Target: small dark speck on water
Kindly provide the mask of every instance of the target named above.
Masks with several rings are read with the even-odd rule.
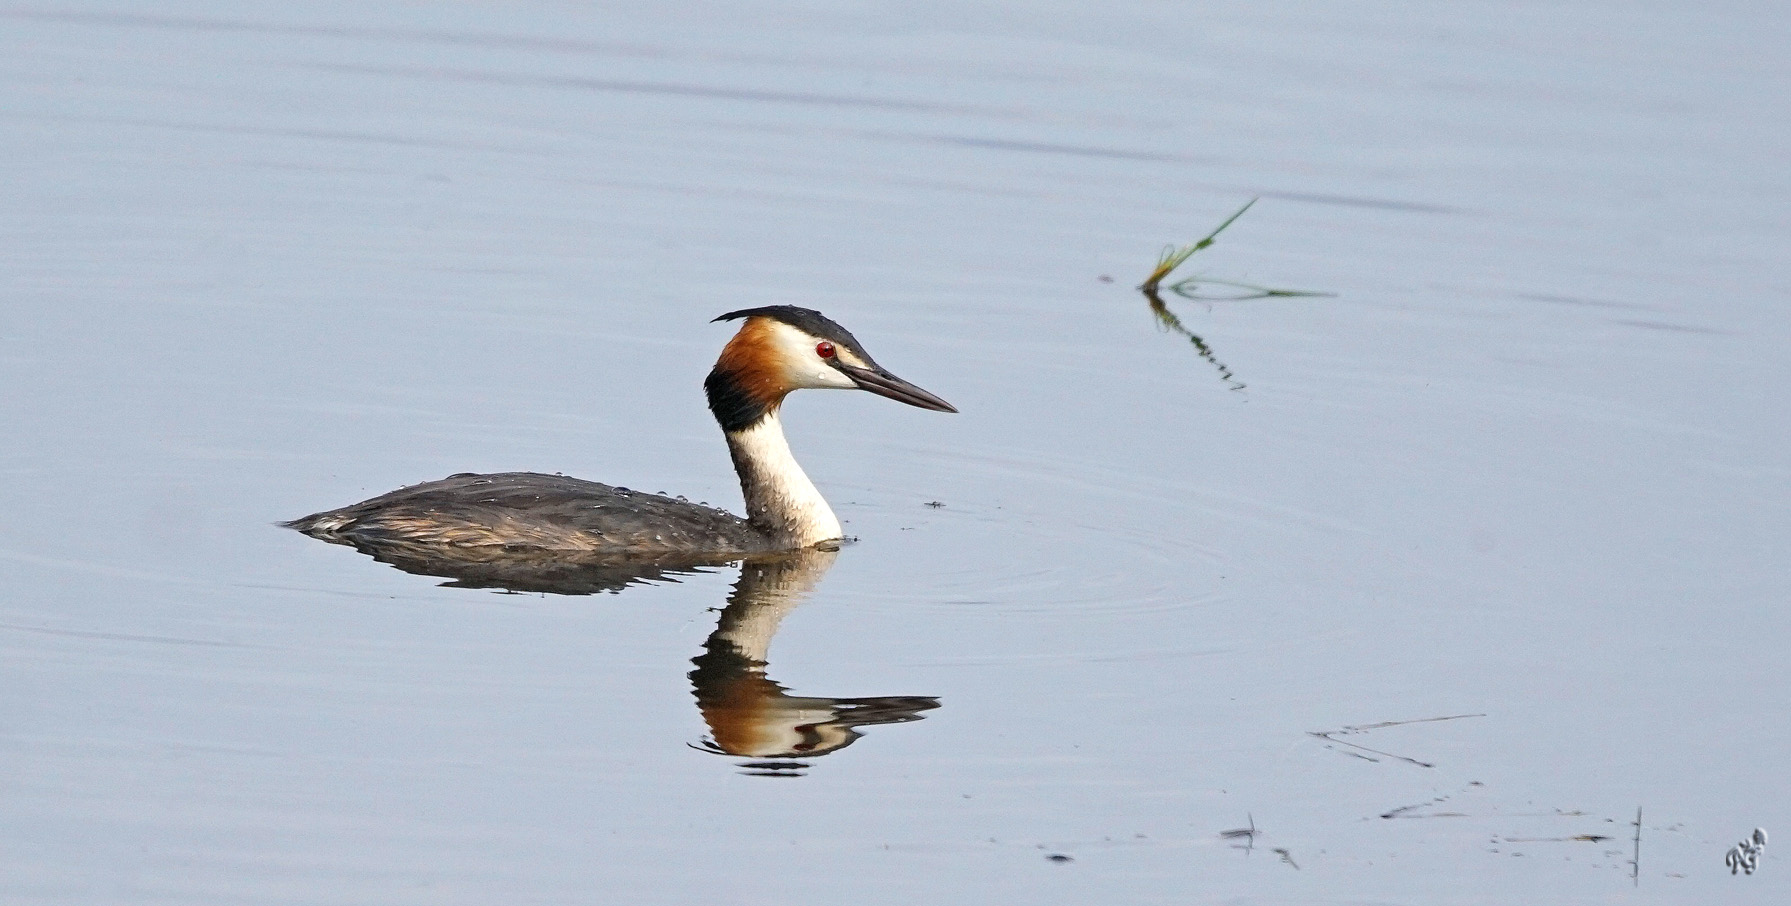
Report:
[[[1103,274],[1098,277],[1099,282],[1111,284],[1115,280],[1111,275]]]
[[[1047,860],[1056,863],[1067,863],[1073,861],[1072,857],[1066,854],[1058,853],[1053,853],[1046,856]]]

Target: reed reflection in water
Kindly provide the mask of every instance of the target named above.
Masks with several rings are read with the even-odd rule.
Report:
[[[927,696],[836,698],[791,695],[767,674],[771,642],[783,620],[811,594],[838,557],[838,549],[811,549],[740,561],[704,559],[552,557],[492,547],[461,547],[357,543],[353,545],[363,553],[406,572],[449,579],[445,586],[570,595],[620,593],[633,585],[669,581],[739,563],[741,572],[688,677],[710,735],[690,748],[745,759],[743,773],[759,776],[799,776],[809,765],[804,761],[843,749],[860,738],[859,727],[921,720],[922,712],[940,707],[938,698]]]

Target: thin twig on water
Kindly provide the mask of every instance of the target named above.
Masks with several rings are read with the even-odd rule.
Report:
[[[1187,337],[1201,358],[1213,366],[1232,391],[1242,391],[1246,385],[1236,379],[1231,369],[1218,359],[1204,338],[1188,329],[1163,301],[1160,290],[1165,289],[1184,298],[1208,302],[1226,302],[1270,298],[1329,296],[1335,294],[1274,288],[1248,283],[1201,276],[1191,277],[1166,286],[1161,282],[1197,253],[1213,245],[1219,235],[1255,204],[1258,199],[1252,198],[1201,239],[1186,246],[1167,246],[1160,252],[1155,268],[1138,288],[1146,297],[1161,327]],[[1232,290],[1224,294],[1203,293],[1200,288],[1205,285],[1223,286]]]
[[[1179,248],[1167,245],[1160,254],[1156,267],[1139,289],[1154,294],[1162,279],[1181,265],[1194,254],[1212,245],[1219,235],[1260,199],[1253,198],[1245,204],[1203,238],[1192,244]]]
[[[1404,725],[1486,717],[1485,713],[1474,713],[1442,716],[1429,718],[1389,721],[1360,725],[1350,725],[1331,731],[1309,731],[1309,735],[1324,739],[1330,742],[1382,756],[1399,760],[1425,768],[1434,768],[1436,764],[1409,757],[1374,749],[1338,738],[1339,735],[1347,735]]]

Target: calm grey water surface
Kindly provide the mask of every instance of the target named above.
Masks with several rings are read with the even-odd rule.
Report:
[[[1791,303],[1791,65],[1782,3],[1212,4],[790,4],[599,12],[574,4],[49,4],[0,10],[0,426],[0,898],[9,903],[779,903],[825,895],[878,903],[1785,902],[1791,866],[1770,846],[1756,875],[1731,877],[1722,854],[1753,827],[1791,835],[1787,682]],[[884,364],[961,407],[949,417],[858,394],[800,394],[786,414],[796,450],[858,538],[778,627],[766,674],[798,697],[936,696],[940,706],[772,779],[717,753],[687,677],[738,577],[731,568],[592,597],[449,588],[271,523],[461,469],[556,471],[737,506],[737,488],[698,384],[729,329],[708,317],[772,302],[817,307],[849,326]],[[1164,243],[1192,241],[1252,196],[1263,200],[1190,267],[1216,276],[1334,292],[1336,298],[1169,305],[1245,387],[1235,391],[1131,291]],[[1349,726],[1461,716],[1319,738]]]

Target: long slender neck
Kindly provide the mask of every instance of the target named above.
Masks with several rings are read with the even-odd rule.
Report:
[[[776,409],[771,409],[748,427],[724,432],[740,480],[749,522],[770,535],[780,546],[805,547],[843,537],[842,527],[825,500],[795,460],[786,441]]]

